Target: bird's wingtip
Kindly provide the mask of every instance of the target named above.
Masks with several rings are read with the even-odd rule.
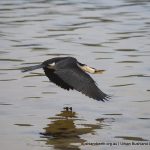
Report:
[[[108,95],[106,95],[102,98],[98,99],[98,101],[100,101],[105,102],[110,100],[112,96]]]

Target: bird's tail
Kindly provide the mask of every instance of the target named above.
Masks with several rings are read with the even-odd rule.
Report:
[[[43,68],[43,64],[39,64],[41,65],[36,65],[22,68],[22,70],[20,71],[25,72],[30,71],[38,69]]]

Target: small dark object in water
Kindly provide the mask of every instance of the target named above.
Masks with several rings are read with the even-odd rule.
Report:
[[[72,107],[64,107],[63,109],[66,111],[72,111]]]
[[[96,74],[104,72],[104,70],[98,70],[94,68],[88,67],[88,66],[77,61],[75,58],[71,57],[57,57],[50,59],[43,62],[42,64],[23,68],[22,72],[24,72],[31,71],[36,69],[43,68],[46,76],[50,79],[49,80],[62,88],[66,89],[67,90],[72,90],[74,89],[82,93],[91,98],[101,101],[108,100],[109,96],[101,91],[97,86],[95,82],[86,72],[94,74]]]

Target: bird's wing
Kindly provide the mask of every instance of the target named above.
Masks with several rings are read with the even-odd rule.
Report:
[[[53,72],[55,71],[46,67],[42,68],[44,69],[45,74],[49,79],[49,80],[62,88],[67,89],[65,90],[73,89],[73,87],[72,87],[63,81],[58,75]]]
[[[103,101],[106,100],[107,100],[107,95],[100,90],[97,86],[94,80],[86,73],[80,69],[77,65],[78,64],[74,64],[72,67],[67,67],[59,69],[58,67],[56,71],[55,69],[55,74],[56,74],[66,83],[78,91],[81,92],[87,96],[94,99]]]

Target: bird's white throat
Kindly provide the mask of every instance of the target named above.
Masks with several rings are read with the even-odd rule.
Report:
[[[54,62],[50,64],[48,64],[47,68],[51,69],[55,66],[55,62]]]

